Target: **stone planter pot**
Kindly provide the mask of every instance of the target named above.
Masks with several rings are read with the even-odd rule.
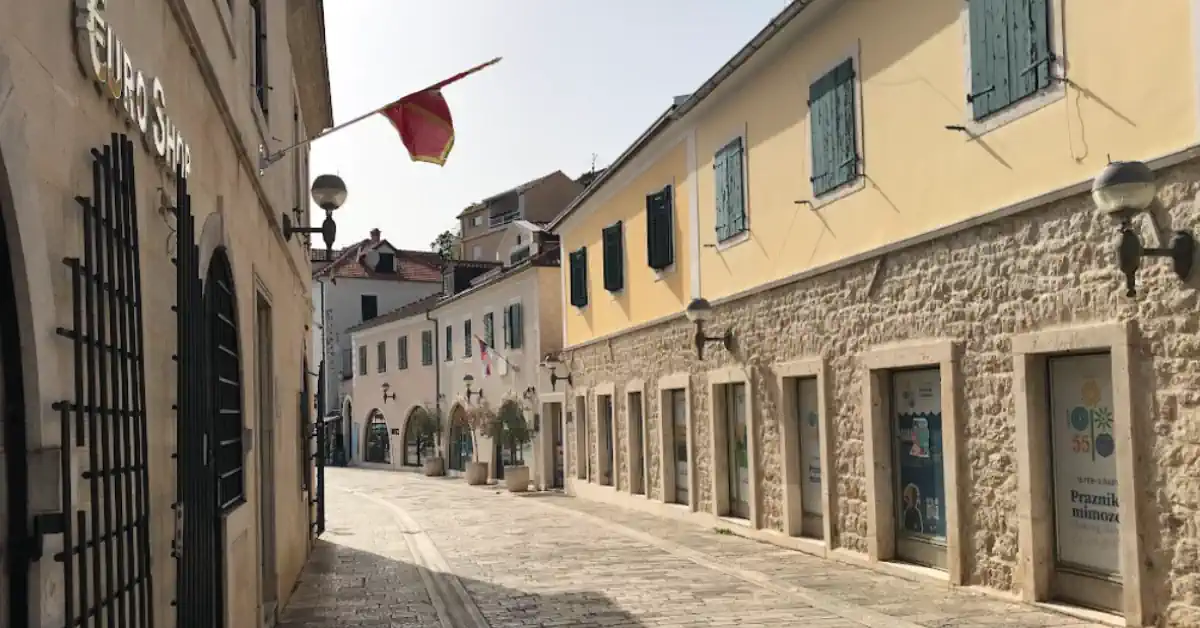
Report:
[[[423,474],[430,477],[443,476],[445,473],[444,459],[440,457],[431,457],[423,461]]]
[[[488,474],[488,467],[487,463],[479,462],[468,462],[465,471],[465,478],[468,485],[477,486],[487,484]]]
[[[530,468],[523,465],[521,466],[506,466],[504,472],[504,478],[506,487],[509,492],[516,493],[526,492],[529,490],[530,478]]]

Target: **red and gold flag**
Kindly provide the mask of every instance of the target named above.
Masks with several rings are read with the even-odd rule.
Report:
[[[379,110],[393,125],[413,160],[423,162],[444,165],[454,145],[455,136],[451,111],[440,89],[496,63],[501,59],[497,58],[460,73],[429,87],[405,96]]]

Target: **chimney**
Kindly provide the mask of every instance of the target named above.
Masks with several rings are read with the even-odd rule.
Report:
[[[379,228],[375,228],[370,231],[370,237],[372,244],[379,244],[381,237],[381,232]]]

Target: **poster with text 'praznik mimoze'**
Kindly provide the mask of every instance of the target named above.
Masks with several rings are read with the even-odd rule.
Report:
[[[1115,419],[1112,408],[1111,360],[1108,354],[1055,358],[1050,361],[1050,383],[1056,534],[1059,563],[1107,575],[1119,574],[1119,521],[1117,487],[1116,444],[1113,431]]]

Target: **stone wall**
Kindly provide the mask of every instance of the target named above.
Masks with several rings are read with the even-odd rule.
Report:
[[[1002,590],[1015,590],[1018,524],[1011,335],[1063,325],[1134,319],[1134,420],[1147,422],[1144,451],[1138,452],[1138,472],[1146,478],[1146,555],[1163,619],[1173,626],[1200,622],[1200,304],[1200,272],[1184,287],[1164,260],[1146,260],[1138,278],[1139,296],[1126,298],[1113,251],[1117,230],[1111,219],[1099,213],[1085,193],[1049,205],[875,259],[717,306],[707,330],[714,334],[732,326],[736,339],[733,353],[710,344],[701,363],[691,347],[691,325],[682,318],[566,352],[576,391],[609,382],[616,383],[621,437],[625,436],[624,382],[635,379],[645,380],[651,453],[647,466],[651,498],[661,498],[659,435],[663,413],[655,385],[660,376],[690,372],[695,466],[700,510],[711,511],[711,412],[705,373],[725,366],[742,365],[750,371],[756,424],[762,525],[782,531],[780,393],[770,368],[780,362],[819,355],[828,359],[835,458],[831,467],[836,504],[834,545],[865,553],[867,520],[864,450],[861,353],[877,345],[909,340],[950,337],[962,343],[962,408],[966,446],[964,495],[970,582]],[[1197,228],[1199,221],[1200,164],[1192,162],[1160,172],[1160,222],[1166,230]],[[1138,218],[1146,246],[1156,245],[1149,220]],[[592,456],[596,455],[594,397],[589,397]],[[628,465],[621,464],[622,487],[628,486]]]

